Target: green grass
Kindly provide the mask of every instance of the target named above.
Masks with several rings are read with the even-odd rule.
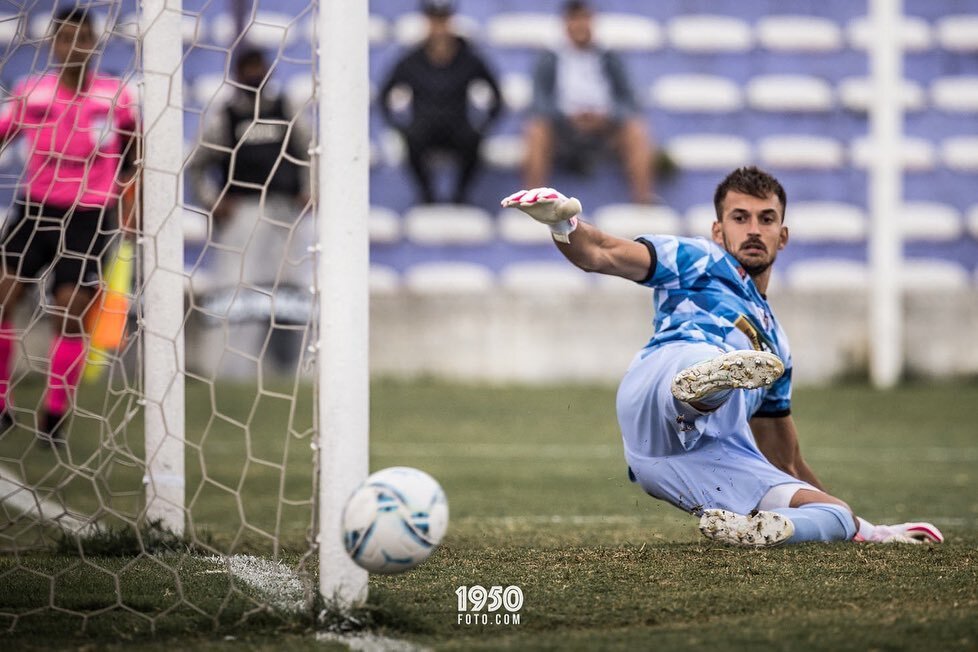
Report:
[[[728,549],[702,541],[690,516],[646,496],[626,479],[614,413],[613,387],[479,387],[433,382],[376,382],[372,394],[372,468],[407,464],[431,472],[445,487],[452,513],[449,536],[429,562],[407,575],[372,578],[370,600],[358,618],[375,632],[441,649],[785,649],[977,649],[978,645],[978,435],[975,424],[978,384],[914,384],[883,393],[858,385],[796,391],[794,412],[807,458],[825,484],[867,518],[880,521],[933,520],[949,539],[940,547],[812,544],[761,551]],[[81,557],[44,548],[0,556],[0,628],[15,627],[5,636],[21,647],[133,646],[145,648],[330,649],[314,639],[310,619],[259,611],[260,595],[221,572],[195,552],[172,550],[161,555]],[[190,508],[203,544],[218,551],[272,554],[271,537],[279,534],[283,561],[295,567],[305,551],[310,505],[312,399],[306,391],[273,386],[256,402],[255,388],[190,386],[188,394],[188,495],[199,495]],[[73,480],[68,458],[36,447],[25,429],[0,439],[0,462],[37,481],[81,513],[103,502],[127,516],[139,509],[139,418],[121,435],[82,419],[73,424],[70,458],[85,471]],[[459,626],[454,589],[474,585],[520,585],[526,597],[519,625]],[[49,541],[22,523],[0,531],[8,547]],[[113,405],[102,388],[90,388],[81,400],[93,410]],[[296,506],[278,511],[279,495],[291,498]]]

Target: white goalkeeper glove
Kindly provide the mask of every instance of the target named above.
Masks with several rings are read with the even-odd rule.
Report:
[[[582,210],[581,202],[574,197],[569,198],[553,188],[537,188],[528,190],[521,190],[505,198],[501,202],[502,207],[516,207],[537,221],[549,226],[554,240],[563,243],[569,243],[570,233],[574,231],[578,224],[578,217]]]

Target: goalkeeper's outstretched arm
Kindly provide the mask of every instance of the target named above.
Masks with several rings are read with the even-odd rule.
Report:
[[[618,276],[635,281],[641,281],[648,278],[654,262],[654,251],[642,243],[607,234],[596,227],[579,220],[582,204],[575,198],[568,198],[552,188],[538,188],[514,193],[502,200],[502,206],[518,208],[534,219],[550,226],[556,246],[571,263],[586,271]]]

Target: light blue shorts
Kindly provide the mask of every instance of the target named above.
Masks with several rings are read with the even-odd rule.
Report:
[[[799,480],[773,466],[758,449],[749,426],[747,390],[735,390],[724,404],[714,412],[704,414],[675,399],[671,392],[672,379],[681,370],[695,363],[717,356],[725,351],[711,344],[674,342],[642,352],[635,358],[620,385],[617,396],[617,411],[630,478],[651,495],[686,511],[710,508],[721,508],[744,514],[754,509],[770,489],[783,484],[798,484]]]

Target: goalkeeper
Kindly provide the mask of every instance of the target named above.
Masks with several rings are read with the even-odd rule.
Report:
[[[735,545],[766,546],[789,542],[858,540],[914,543],[943,541],[938,528],[926,523],[875,526],[855,516],[847,504],[826,492],[802,457],[791,412],[791,357],[787,339],[765,298],[776,254],[788,244],[788,230],[784,223],[786,195],[778,180],[753,166],[735,170],[718,185],[714,198],[717,219],[712,226],[712,240],[653,235],[627,240],[611,236],[580,220],[581,203],[547,187],[517,192],[503,200],[502,205],[517,207],[551,228],[557,247],[574,264],[584,270],[619,276],[655,289],[654,333],[648,344],[636,355],[618,390],[617,411],[630,479],[654,497],[701,516],[700,529],[706,537]]]
[[[137,123],[134,98],[120,80],[95,74],[93,63],[98,44],[87,7],[71,7],[60,11],[54,18],[52,52],[56,70],[22,80],[0,113],[0,139],[5,147],[18,135],[27,142],[26,187],[15,200],[0,240],[2,267],[0,274],[0,435],[12,426],[9,390],[14,343],[21,340],[12,323],[12,314],[27,285],[43,285],[51,277],[55,334],[50,353],[49,379],[42,412],[37,419],[40,437],[59,444],[61,427],[72,403],[86,354],[82,319],[97,293],[101,261],[118,231],[115,209],[119,199],[120,181],[133,182],[129,164],[134,158]]]

